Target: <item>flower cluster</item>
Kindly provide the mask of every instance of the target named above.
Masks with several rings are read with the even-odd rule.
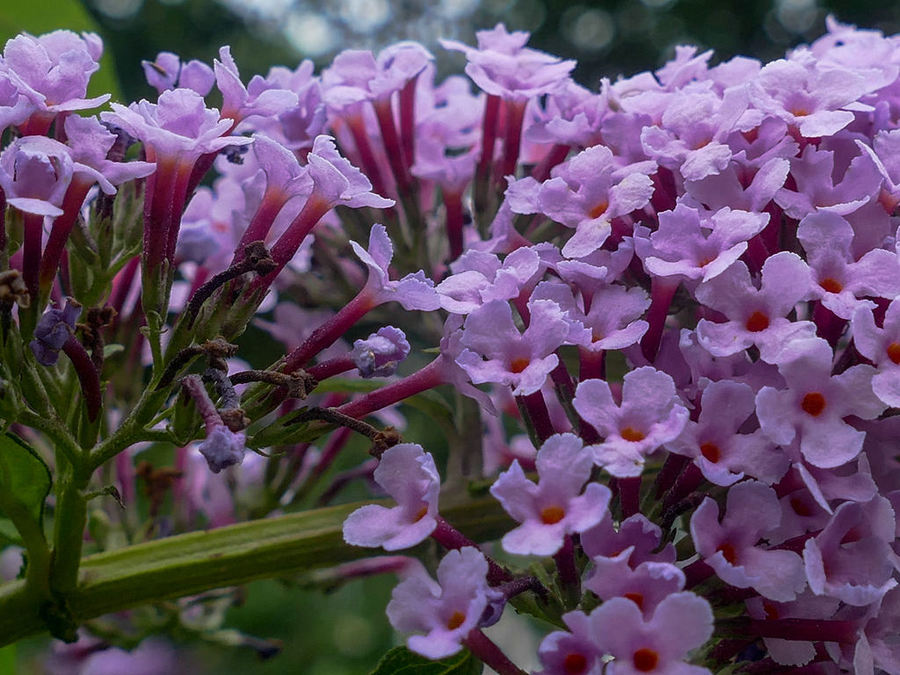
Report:
[[[768,64],[741,56],[713,66],[712,54],[681,46],[662,68],[586,89],[571,81],[573,63],[527,47],[528,34],[498,27],[478,34],[478,47],[443,42],[466,59],[466,75],[438,81],[431,52],[405,42],[379,52],[345,50],[319,75],[308,62],[243,81],[227,46],[212,66],[164,52],[142,66],[158,96],[86,117],[73,114],[106,102],[84,97],[102,48],[97,36],[61,32],[10,39],[0,59],[0,127],[17,131],[0,155],[0,201],[8,214],[0,241],[0,281],[31,296],[16,308],[0,288],[0,419],[35,427],[64,449],[54,465],[73,469],[58,489],[58,508],[77,507],[96,470],[110,460],[125,502],[136,503],[136,476],[144,481],[151,535],[273,514],[335,499],[347,484],[361,480],[396,502],[348,510],[338,563],[368,547],[400,552],[432,539],[447,552],[440,561],[422,546],[421,562],[395,555],[335,568],[340,579],[380,571],[400,574],[386,614],[412,651],[437,660],[466,649],[502,675],[523,673],[484,632],[511,606],[557,626],[537,648],[543,674],[779,672],[900,672],[899,506],[900,320],[900,40],[829,20],[827,35]],[[443,426],[448,443],[432,454],[404,437],[403,401],[419,406]],[[248,329],[266,332],[285,349],[261,371],[238,358],[237,338]],[[175,445],[171,471],[131,465],[142,441]],[[333,471],[353,432],[371,442],[371,456],[342,472]],[[55,559],[77,562],[83,537],[56,533]],[[63,603],[74,586],[55,562],[48,586]],[[130,382],[105,364],[107,356],[132,369]],[[158,520],[170,489],[173,519]],[[30,559],[43,550],[22,530]],[[483,523],[465,520],[466,508],[483,510]],[[133,143],[140,143],[140,160],[123,161]],[[450,384],[454,397],[423,393]],[[222,110],[206,104],[215,86]],[[122,516],[122,533],[138,530]]]

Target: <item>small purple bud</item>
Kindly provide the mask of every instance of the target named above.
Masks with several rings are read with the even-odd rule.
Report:
[[[45,312],[38,322],[34,332],[35,339],[31,341],[30,346],[38,362],[46,366],[54,366],[58,359],[58,353],[75,329],[75,322],[81,312],[81,305],[70,299],[63,309],[52,308]]]
[[[246,451],[245,444],[245,432],[233,432],[223,425],[216,427],[207,433],[207,437],[200,445],[199,450],[206,460],[212,473],[218,473],[222,470],[233,465],[238,465],[242,463]]]
[[[402,330],[386,325],[365,339],[356,340],[350,356],[359,370],[361,376],[365,378],[390,376],[394,374],[399,363],[409,355],[410,346]]]

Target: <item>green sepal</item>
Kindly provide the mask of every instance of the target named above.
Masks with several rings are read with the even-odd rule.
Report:
[[[467,650],[463,650],[455,654],[440,660],[431,660],[415,653],[402,646],[390,649],[379,662],[369,675],[481,675],[483,668],[483,663]]]

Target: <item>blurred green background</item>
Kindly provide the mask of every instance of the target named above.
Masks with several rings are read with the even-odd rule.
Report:
[[[557,0],[86,0],[3,0],[0,4],[0,37],[4,40],[23,29],[36,34],[60,27],[100,32],[107,46],[104,67],[94,80],[93,92],[112,91],[120,101],[148,97],[154,93],[144,82],[139,62],[165,50],[211,62],[221,44],[229,44],[245,80],[277,63],[293,67],[303,58],[311,58],[321,67],[344,48],[378,49],[395,40],[418,39],[436,53],[443,71],[462,70],[460,56],[443,54],[436,41],[442,37],[474,42],[474,32],[503,21],[508,28],[532,31],[531,46],[579,61],[575,76],[584,85],[594,88],[601,77],[657,68],[679,43],[715,49],[717,61],[742,53],[766,60],[780,57],[788,47],[814,39],[824,31],[825,16],[832,13],[840,20],[892,34],[900,31],[900,3],[892,0],[743,0],[609,0],[602,2],[568,2]],[[352,584],[331,595],[274,582],[258,582],[249,586],[244,605],[228,612],[226,627],[285,642],[283,654],[263,663],[252,650],[182,643],[183,665],[193,673],[352,675],[366,672],[395,641],[384,614],[393,579],[376,579]],[[46,673],[42,655],[49,643],[39,638],[0,652],[0,673]],[[527,626],[514,625],[505,639],[528,644]]]

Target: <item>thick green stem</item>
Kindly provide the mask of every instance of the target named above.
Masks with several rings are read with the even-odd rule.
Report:
[[[84,492],[91,474],[77,469],[59,480],[54,521],[54,543],[52,565],[50,573],[50,584],[54,593],[67,595],[77,587],[78,573],[86,522],[87,502]]]
[[[378,555],[378,550],[347,546],[342,539],[342,524],[347,515],[361,504],[349,504],[238,524],[213,530],[174,536],[83,558],[81,562],[77,585],[67,596],[67,609],[72,620],[79,623],[107,613],[119,611],[150,602],[196,594],[216,588],[238,585],[257,579],[277,577],[335,565],[349,560]],[[47,629],[23,580],[0,585],[0,647],[27,636]],[[491,499],[479,499],[442,510],[443,515],[472,540],[481,541],[498,537],[512,525],[497,502]]]

